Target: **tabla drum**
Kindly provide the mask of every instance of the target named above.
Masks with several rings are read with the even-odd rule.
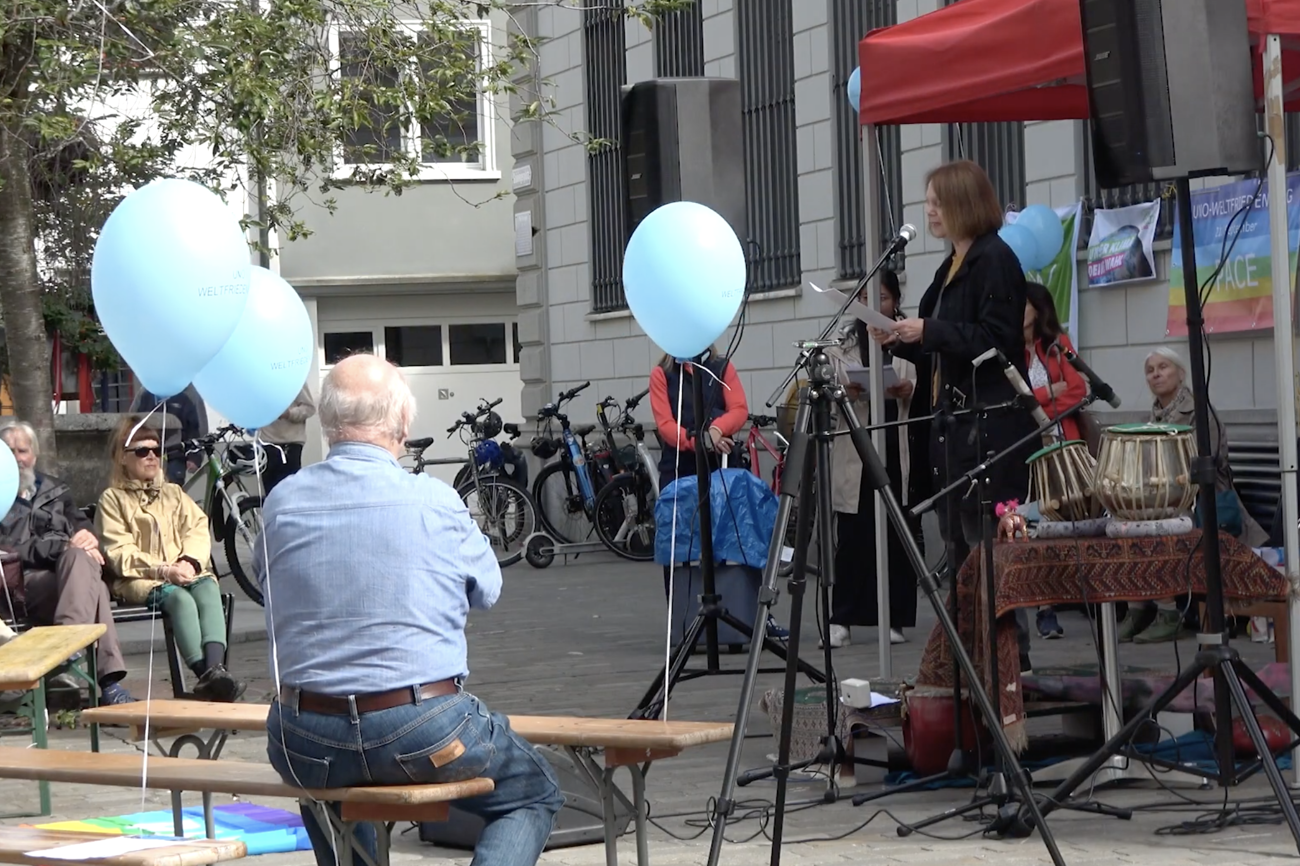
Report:
[[[1113,426],[1103,431],[1097,462],[1096,497],[1114,519],[1128,521],[1160,520],[1190,515],[1195,502],[1198,487],[1190,478],[1190,463],[1195,451],[1191,426],[1144,423]]]
[[[1057,443],[1040,450],[1026,460],[1031,470],[1031,496],[1039,505],[1039,509],[1044,518],[1051,521],[1082,521],[1095,519],[1101,516],[1101,506],[1095,495],[1096,462],[1089,452],[1085,441],[1073,440]]]

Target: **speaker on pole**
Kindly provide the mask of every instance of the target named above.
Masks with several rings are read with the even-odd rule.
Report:
[[[747,228],[741,86],[739,80],[720,78],[672,78],[647,80],[622,88],[622,148],[624,156],[626,227],[628,239],[644,217],[664,203],[686,200],[706,205],[725,218],[744,244],[748,236]]]
[[[1247,24],[1246,0],[1080,0],[1096,177],[1102,188],[1185,177],[1243,174],[1261,169],[1263,152],[1257,133],[1251,52]]]

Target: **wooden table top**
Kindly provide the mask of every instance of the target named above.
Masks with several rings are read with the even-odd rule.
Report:
[[[706,722],[639,720],[554,716],[511,715],[509,719],[512,730],[533,744],[602,748],[625,748],[677,752],[690,747],[730,740],[734,726],[727,722]],[[164,736],[201,729],[260,730],[265,728],[269,704],[247,703],[224,704],[168,699],[138,702],[84,710],[81,717],[84,722],[125,725],[133,728],[136,737],[140,738],[147,718],[151,736]]]
[[[0,690],[28,690],[34,688],[44,676],[68,661],[70,657],[94,643],[106,632],[106,626],[102,624],[85,624],[35,627],[0,646]]]
[[[80,861],[113,866],[206,866],[222,861],[238,859],[246,856],[246,844],[237,840],[202,840],[179,842],[173,845],[125,853],[114,856]],[[28,852],[40,851],[101,840],[115,837],[92,833],[5,826],[0,826],[0,862],[24,864],[35,866],[66,866],[72,861],[48,857],[28,856]]]
[[[486,778],[436,785],[380,786],[308,791],[286,784],[270,764],[148,756],[147,763],[141,755],[0,747],[0,778],[140,788],[144,780],[153,789],[299,798],[305,795],[318,800],[396,806],[414,806],[447,802],[487,793],[493,789],[493,782]]]

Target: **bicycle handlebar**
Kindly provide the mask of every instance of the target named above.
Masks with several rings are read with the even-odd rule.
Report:
[[[494,401],[489,402],[484,398],[480,398],[480,404],[477,411],[473,413],[467,411],[462,413],[462,417],[446,430],[449,435],[453,434],[466,425],[472,425],[487,415],[498,405],[502,403],[504,398],[498,398]]]
[[[588,381],[567,391],[561,392],[557,400],[557,405],[572,400],[580,393],[589,387],[592,382]]]
[[[752,426],[759,428],[776,425],[777,419],[771,416],[763,415],[749,415],[748,419]]]

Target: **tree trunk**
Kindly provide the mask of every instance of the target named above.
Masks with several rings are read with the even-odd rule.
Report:
[[[27,147],[0,124],[0,300],[10,375],[10,390],[18,417],[32,424],[36,428],[42,459],[57,460],[52,401],[53,397],[48,340],[43,316],[34,243],[34,229]]]

